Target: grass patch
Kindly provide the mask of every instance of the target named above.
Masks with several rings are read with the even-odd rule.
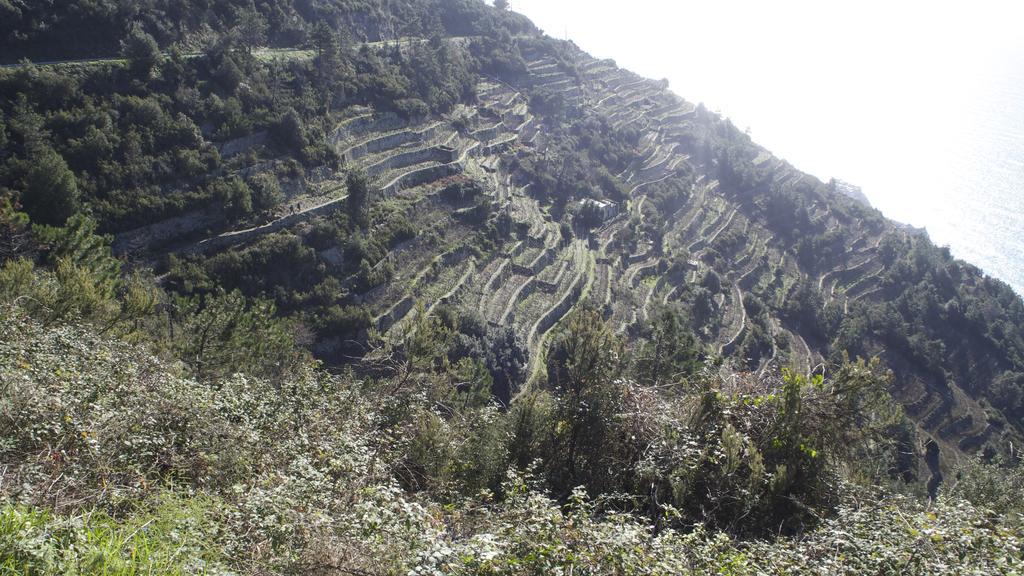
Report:
[[[73,516],[63,516],[42,508],[16,505],[9,502],[0,505],[0,575],[63,575],[92,574],[108,576],[130,576],[146,574],[182,575],[221,573],[220,558],[216,548],[217,524],[214,518],[212,502],[204,498],[190,498],[166,493],[156,499],[148,509],[139,510],[123,518],[115,518],[99,510],[89,511]]]

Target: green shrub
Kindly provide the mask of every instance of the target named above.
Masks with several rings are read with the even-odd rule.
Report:
[[[8,503],[0,504],[0,573],[30,576],[101,574],[107,576],[131,576],[139,574],[159,574],[174,575],[226,573],[222,553],[218,546],[217,506],[205,498],[190,498],[169,493],[154,498],[151,504],[125,518],[114,519],[101,510],[86,510],[71,516],[54,514],[40,508],[19,506]]]

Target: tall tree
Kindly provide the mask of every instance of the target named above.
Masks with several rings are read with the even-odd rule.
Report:
[[[308,145],[304,124],[301,115],[293,108],[289,107],[270,128],[271,137],[277,146],[283,151],[292,153],[297,155],[302,153],[303,149]]]
[[[179,297],[173,302],[172,346],[182,359],[189,363],[199,379],[222,378],[242,369],[251,374],[268,377],[277,377],[293,369],[302,361],[303,355],[295,345],[292,322],[278,317],[273,301],[261,299],[247,299],[238,290],[227,293],[223,292],[192,298]]]
[[[137,76],[143,78],[149,78],[161,58],[161,54],[157,43],[153,37],[138,26],[134,26],[122,43],[121,50],[123,56],[128,60],[131,71]]]
[[[585,309],[574,313],[565,329],[552,344],[547,366],[548,382],[554,387],[557,398],[553,435],[555,455],[551,459],[551,481],[559,490],[566,491],[580,485],[599,490],[608,487],[616,475],[611,464],[620,455],[614,431],[616,414],[620,412],[622,388],[618,378],[622,368],[620,343],[595,310]]]
[[[245,8],[239,9],[236,13],[236,23],[233,31],[237,39],[248,54],[252,54],[254,48],[261,46],[266,43],[268,26],[266,18],[256,9],[254,4],[251,1]]]
[[[119,285],[121,273],[121,262],[112,255],[110,243],[113,238],[97,234],[97,223],[91,218],[82,214],[76,214],[68,218],[64,227],[34,226],[34,232],[38,241],[46,251],[46,259],[54,265],[64,258],[85,271],[86,270],[99,281],[114,286]]]
[[[8,140],[6,127],[2,111],[0,113],[0,159],[3,159],[5,154],[5,150]]]
[[[29,168],[25,177],[21,203],[34,222],[52,225],[61,225],[78,210],[79,192],[76,178],[61,155],[47,145],[40,145],[32,150],[29,155]]]
[[[370,187],[369,180],[365,172],[360,169],[354,169],[349,171],[346,180],[346,184],[348,196],[347,201],[347,209],[350,219],[359,226],[365,228],[369,223],[369,213]]]
[[[685,327],[686,323],[671,309],[667,308],[654,320],[650,335],[637,349],[634,362],[634,371],[639,382],[651,386],[660,386],[676,384],[683,378],[696,372],[699,367],[699,346],[693,334]]]
[[[317,72],[317,83],[319,87],[325,94],[324,100],[329,112],[333,98],[333,94],[337,86],[338,70],[341,64],[338,36],[332,28],[321,20],[317,22],[312,34],[312,37],[316,51],[315,63]]]
[[[336,65],[339,54],[339,45],[337,36],[332,28],[322,20],[317,22],[312,33],[312,38],[316,52],[318,72],[323,75],[324,71]]]

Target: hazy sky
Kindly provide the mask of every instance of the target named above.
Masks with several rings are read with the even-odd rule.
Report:
[[[904,0],[840,2],[836,1],[638,0],[611,2],[577,0],[512,0],[512,9],[527,15],[551,36],[571,38],[586,51],[652,78],[667,78],[676,94],[729,116],[739,128],[749,128],[754,139],[794,165],[825,180],[833,176],[862,186],[872,202],[892,218],[928,227],[935,241],[954,245],[954,252],[985,265],[970,250],[994,253],[1001,249],[997,242],[982,247],[983,229],[970,241],[957,237],[958,214],[969,183],[985,177],[985,160],[994,154],[1019,149],[987,146],[1001,138],[1020,140],[1024,135],[1024,103],[1018,90],[1024,85],[1024,1],[925,2]],[[1002,191],[1020,201],[1003,215],[1016,221],[1016,236],[1024,236],[1024,190]],[[1024,158],[1011,159],[1000,167],[1024,183]],[[992,119],[992,107],[1016,107],[1013,117]],[[1019,123],[1016,133],[1006,123]]]
[[[689,100],[701,102],[731,118],[741,128],[750,127],[754,138],[802,168],[822,177],[861,173],[856,164],[892,161],[890,145],[870,151],[855,148],[869,137],[885,138],[889,123],[902,123],[899,132],[918,131],[936,136],[930,144],[940,147],[943,123],[959,121],[954,112],[973,91],[968,84],[986,76],[988,68],[1003,65],[991,56],[1024,45],[1024,2],[980,2],[944,3],[897,0],[844,2],[815,1],[725,1],[636,0],[612,2],[577,0],[513,0],[513,9],[527,15],[551,36],[567,36],[598,57],[614,57],[619,64],[646,76],[669,78],[673,90]],[[835,134],[852,133],[847,144]]]

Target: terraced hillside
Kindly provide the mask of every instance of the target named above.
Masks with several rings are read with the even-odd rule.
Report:
[[[505,3],[476,0],[156,0],[0,4],[0,496],[0,564],[13,573],[173,573],[303,574],[490,573],[864,573],[1019,573],[1024,401],[1024,303],[1009,288],[928,241],[772,155],[724,118],[673,94],[666,82],[645,79],[545,35]]]
[[[90,201],[120,255],[139,268],[153,267],[167,288],[184,293],[211,291],[216,286],[274,298],[280,311],[308,327],[310,347],[329,364],[339,365],[385,344],[399,350],[424,317],[468,316],[482,332],[505,335],[527,360],[512,388],[539,383],[551,336],[574,309],[595,307],[631,350],[647,338],[650,320],[666,309],[683,316],[709,359],[722,358],[721,370],[772,374],[786,367],[805,374],[824,372],[844,354],[881,357],[895,371],[895,392],[921,429],[922,441],[933,440],[947,458],[982,448],[999,452],[1022,433],[1024,348],[1019,325],[1005,319],[1024,316],[1019,299],[977,270],[775,157],[720,116],[674,95],[665,83],[644,78],[547,37],[510,15],[502,34],[445,24],[445,39],[378,34],[348,48],[352,66],[332,77],[324,72],[331,45],[277,47],[268,61],[265,48],[238,50],[247,66],[277,75],[264,92],[232,85],[232,101],[210,98],[220,109],[206,124],[168,133],[195,144],[168,161],[151,161],[166,177],[150,181],[131,173],[120,178],[161,201],[125,203],[98,193]],[[265,130],[248,129],[231,111],[248,99],[275,102],[299,73],[331,96],[318,101],[296,89],[295,109],[282,110]],[[225,81],[224,53],[176,55],[178,67],[199,66],[211,77],[196,86],[196,94]],[[177,174],[165,164],[195,165],[201,153],[218,158],[213,184]],[[276,201],[244,209],[245,185],[257,192],[270,180]],[[32,85],[30,64],[3,70],[12,85]],[[418,75],[433,67],[446,70],[451,85],[426,84]],[[124,115],[149,115],[153,105],[126,100]],[[95,66],[135,66],[130,61],[104,57]],[[86,146],[77,139],[66,142],[70,156]],[[153,115],[157,123],[184,123],[179,117]]]

